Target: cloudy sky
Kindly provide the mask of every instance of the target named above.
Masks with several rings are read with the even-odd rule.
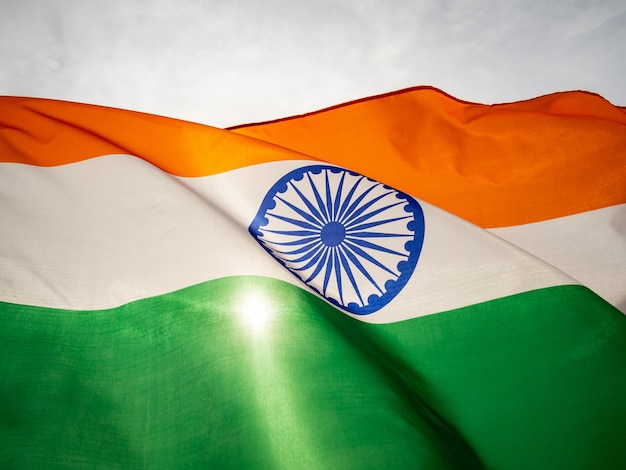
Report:
[[[515,101],[555,91],[581,89],[596,92],[618,105],[626,105],[626,2],[620,0],[153,0],[0,0],[0,94],[45,97],[107,105],[175,117],[218,126],[225,126],[277,118],[307,112],[350,100],[416,85],[432,85],[464,100],[488,103]]]

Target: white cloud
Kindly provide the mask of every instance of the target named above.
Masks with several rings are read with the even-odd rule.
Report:
[[[577,1],[463,0],[323,0],[300,2],[287,0],[191,1],[158,1],[4,0],[0,9],[0,94],[41,96],[102,104],[161,114],[218,125],[230,125],[306,112],[349,100],[419,84],[430,84],[468,101],[494,102],[518,100],[558,90],[583,88],[598,92],[618,104],[626,104],[623,52],[626,48],[622,0]]]

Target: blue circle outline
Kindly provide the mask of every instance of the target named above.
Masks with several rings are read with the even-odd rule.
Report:
[[[415,270],[422,249],[425,230],[424,214],[420,205],[412,196],[353,171],[330,165],[310,165],[293,170],[282,177],[267,191],[258,211],[248,229],[250,233],[263,248],[295,277],[312,289],[329,302],[342,310],[358,315],[368,315],[381,309],[394,299],[406,285]],[[396,198],[406,201],[404,208],[406,212],[413,215],[413,219],[407,223],[407,229],[414,237],[405,243],[405,248],[409,253],[408,259],[400,260],[396,266],[401,275],[395,280],[386,280],[384,287],[384,293],[381,295],[371,294],[362,307],[354,302],[344,305],[332,298],[326,296],[313,285],[305,281],[299,276],[278,256],[263,243],[262,227],[270,223],[266,216],[267,212],[277,206],[274,199],[277,195],[285,193],[288,189],[288,183],[292,181],[301,181],[307,173],[319,174],[326,169],[334,173],[344,173],[363,178],[395,193]]]

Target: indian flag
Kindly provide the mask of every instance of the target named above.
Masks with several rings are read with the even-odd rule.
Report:
[[[0,465],[9,468],[363,468],[622,469],[626,461],[626,110],[586,92],[559,93],[523,102],[491,106],[462,102],[432,88],[413,88],[274,122],[222,129],[123,110],[49,100],[8,97],[0,98]]]

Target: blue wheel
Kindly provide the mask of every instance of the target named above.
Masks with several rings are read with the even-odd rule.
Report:
[[[418,202],[412,197],[357,173],[326,165],[313,165],[292,171],[276,182],[266,195],[249,229],[257,241],[277,260],[299,279],[339,308],[355,314],[370,314],[382,308],[394,298],[406,284],[415,269],[423,243],[424,231],[423,212]]]

